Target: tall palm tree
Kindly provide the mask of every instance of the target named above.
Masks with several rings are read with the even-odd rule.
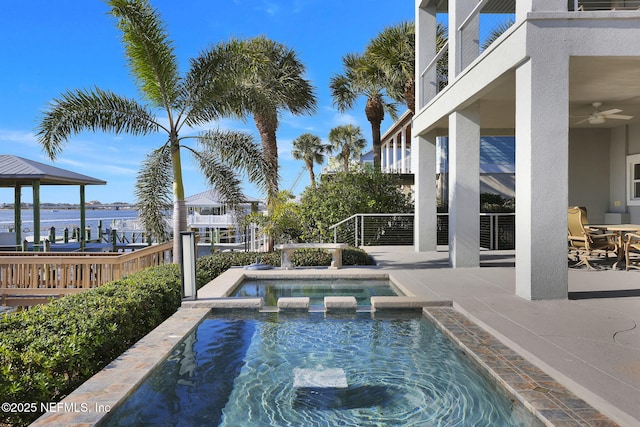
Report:
[[[384,29],[367,46],[365,54],[369,60],[384,73],[388,81],[387,92],[395,101],[405,103],[411,112],[415,114],[415,23],[406,21]],[[446,28],[439,22],[436,29],[436,51],[440,50],[447,41]],[[440,61],[438,65],[438,74],[446,79],[447,73],[446,69],[447,63]]]
[[[173,189],[173,235],[186,230],[186,213],[182,171],[181,148],[187,148],[194,156],[210,184],[214,186],[233,204],[240,196],[239,181],[234,172],[236,167],[242,167],[248,174],[250,179],[265,187],[273,186],[273,180],[269,181],[267,176],[272,176],[259,148],[248,135],[235,132],[206,131],[196,135],[180,135],[188,132],[189,127],[203,126],[216,119],[237,111],[233,106],[237,101],[233,87],[239,84],[235,70],[227,65],[235,54],[245,54],[237,43],[219,44],[192,61],[191,67],[184,77],[180,76],[173,45],[169,39],[159,13],[149,5],[148,0],[110,0],[108,4],[120,30],[129,67],[140,90],[142,100],[136,101],[99,88],[71,90],[54,99],[45,112],[37,130],[38,140],[53,161],[71,136],[85,130],[144,135],[163,133],[160,145],[147,156],[137,177],[136,192],[141,217],[146,229],[161,240],[167,239],[162,211],[170,206],[171,193]],[[174,238],[174,262],[180,263],[179,238]],[[184,144],[190,137],[200,143],[195,149]]]
[[[304,161],[306,167],[309,173],[310,181],[312,187],[315,187],[315,175],[313,170],[314,164],[321,164],[325,161],[325,156],[324,154],[328,147],[322,143],[320,137],[307,133],[306,133],[301,135],[293,141],[293,146],[292,155],[295,159]]]
[[[298,57],[295,51],[282,44],[262,36],[258,36],[241,42],[246,50],[247,54],[239,57],[237,66],[246,82],[238,92],[243,113],[252,115],[261,139],[265,159],[269,165],[271,171],[278,171],[278,160],[277,137],[278,119],[283,110],[295,115],[315,113],[316,109],[316,99],[313,86],[303,77],[305,73],[305,67]],[[269,193],[269,199],[275,200],[278,194],[278,189],[276,185]]]
[[[381,167],[381,124],[384,119],[385,111],[389,113],[393,119],[397,120],[397,105],[393,102],[386,102],[386,88],[390,83],[383,71],[368,59],[365,55],[353,54],[347,54],[343,59],[344,73],[333,76],[330,82],[330,88],[335,105],[341,113],[352,108],[359,97],[366,96],[365,114],[371,125],[374,169],[379,171]]]
[[[366,145],[366,141],[362,134],[360,127],[350,124],[336,127],[331,130],[328,137],[332,144],[329,150],[338,152],[337,158],[342,161],[343,169],[345,173],[349,171],[349,163],[352,158],[359,155]]]

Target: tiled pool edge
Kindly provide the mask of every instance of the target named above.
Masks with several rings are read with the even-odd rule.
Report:
[[[429,318],[473,359],[487,371],[489,375],[509,392],[548,426],[564,427],[575,426],[614,427],[619,425],[595,409],[527,360],[501,342],[495,337],[452,307],[425,307],[422,312]]]

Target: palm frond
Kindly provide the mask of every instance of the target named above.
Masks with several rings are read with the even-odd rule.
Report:
[[[59,99],[54,99],[44,113],[41,122],[36,130],[38,141],[43,147],[51,159],[55,159],[70,136],[85,130],[111,132],[118,134],[127,133],[134,135],[144,135],[158,131],[160,127],[154,115],[134,100],[122,97],[110,92],[97,89],[91,90],[66,91]]]
[[[353,108],[356,100],[361,94],[355,91],[352,86],[352,81],[344,74],[334,75],[330,80],[330,88],[333,100],[334,106],[336,106],[340,112],[344,112]]]
[[[324,154],[327,148],[322,142],[322,140],[318,136],[308,133],[306,133],[301,135],[292,141],[293,149],[291,153],[294,159],[298,160],[302,160],[312,165],[315,163],[322,164],[325,158]]]
[[[256,184],[262,189],[268,192],[274,190],[277,186],[279,178],[277,171],[272,170],[269,163],[265,161],[261,148],[255,143],[251,135],[244,132],[211,130],[201,134],[198,138],[204,149],[205,157],[218,159],[222,163],[239,170],[245,173],[250,181]]]
[[[129,66],[142,92],[156,107],[173,108],[180,91],[180,81],[177,60],[175,56],[174,49],[158,12],[150,6],[147,0],[112,0],[108,2],[111,7],[111,14],[118,19],[118,26],[122,32],[122,38],[127,55]]]
[[[387,82],[385,88],[389,96],[397,101],[404,102],[404,91],[407,81],[415,79],[415,25],[411,22],[406,21],[386,28],[373,39],[366,48],[365,56],[368,62],[380,70],[384,75]]]
[[[139,214],[145,230],[159,241],[164,241],[168,240],[165,218],[165,213],[171,209],[172,203],[171,199],[173,178],[171,153],[169,147],[163,147],[149,153],[145,159],[137,176],[135,187],[135,192]]]
[[[190,68],[185,77],[184,81],[183,104],[191,107],[184,122],[191,126],[208,122],[224,116],[242,117],[246,110],[246,96],[241,77],[247,64],[260,64],[258,56],[248,50],[246,44],[242,41],[234,39],[226,42],[221,42],[200,53],[198,57],[191,59]]]
[[[254,113],[258,111],[276,111],[287,110],[296,115],[301,114],[310,114],[316,112],[317,102],[314,93],[315,89],[308,80],[303,77],[305,73],[305,67],[298,57],[295,51],[282,44],[269,39],[263,36],[259,36],[239,42],[245,46],[236,48],[242,53],[233,60],[235,71],[240,77],[237,93],[241,97],[243,106],[246,113]]]

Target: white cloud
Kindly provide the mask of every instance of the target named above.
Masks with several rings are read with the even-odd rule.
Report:
[[[358,120],[353,115],[346,113],[336,113],[332,118],[332,125],[333,127],[351,124],[358,126]]]
[[[278,14],[279,10],[280,10],[280,6],[274,2],[264,1],[263,3],[263,7],[266,12],[270,15],[274,16],[274,15]]]
[[[0,129],[0,141],[5,142],[15,142],[23,144],[27,144],[30,146],[37,146],[38,144],[36,135],[34,133],[20,130]]]

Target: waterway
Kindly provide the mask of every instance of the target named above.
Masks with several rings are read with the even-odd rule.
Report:
[[[71,230],[80,226],[80,209],[66,209],[54,210],[48,209],[40,211],[41,236],[48,235],[50,228],[55,227],[57,235],[61,235],[66,227]],[[137,216],[137,210],[129,209],[99,209],[93,210],[87,209],[85,217],[87,227],[91,227],[92,231],[97,230],[101,222],[103,231],[108,228],[114,221],[135,220]],[[32,236],[34,231],[33,210],[29,209],[21,209],[22,231],[23,237]],[[14,209],[0,209],[0,232],[12,231],[15,229],[14,220]]]

